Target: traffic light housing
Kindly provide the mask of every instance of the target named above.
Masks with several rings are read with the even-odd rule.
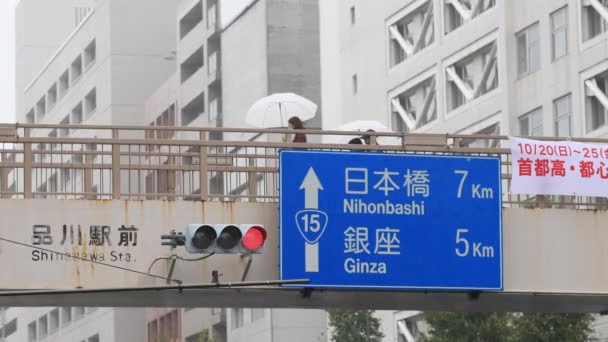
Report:
[[[252,224],[242,224],[238,225],[232,224],[189,224],[186,228],[185,235],[186,239],[185,244],[186,251],[193,253],[241,254],[259,254],[263,252],[265,243],[267,236],[266,230],[262,225]]]

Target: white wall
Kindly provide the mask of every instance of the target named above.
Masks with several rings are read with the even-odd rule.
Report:
[[[20,119],[21,123],[25,121],[25,115],[70,66],[72,62],[85,48],[95,38],[97,49],[97,60],[91,68],[83,70],[83,76],[70,89],[66,96],[60,100],[55,108],[44,117],[43,123],[58,123],[93,87],[97,87],[97,111],[84,123],[93,124],[145,124],[144,101],[175,72],[175,61],[166,59],[175,48],[176,20],[174,15],[166,15],[175,11],[176,1],[158,1],[153,5],[148,1],[139,1],[117,2],[102,0],[97,5],[93,14],[65,44],[62,48],[54,52],[55,56],[44,69],[37,69],[39,75],[27,90],[24,97],[18,100],[22,109]],[[137,25],[133,25],[132,15],[139,14]]]
[[[95,0],[59,0],[51,2],[35,0],[20,0],[17,5],[15,11],[15,35],[16,91],[17,121],[23,122],[23,117],[27,109],[21,107],[22,95],[26,85],[29,84],[59,47],[76,27],[75,12],[75,7],[94,7]]]
[[[222,35],[222,65],[223,123],[224,127],[243,127],[246,111],[258,99],[268,94],[268,78],[266,24],[266,0],[259,0],[256,4],[225,30]]]
[[[342,117],[344,114],[342,108],[343,97],[341,95],[341,62],[340,53],[341,49],[340,20],[339,14],[342,7],[340,1],[319,1],[320,27],[320,46],[322,107],[327,114],[322,117],[322,127],[325,129],[336,129],[342,122]]]
[[[177,0],[136,0],[132,1],[110,1],[112,56],[112,122],[117,125],[134,124],[145,124],[144,108],[143,104],[148,97],[175,72],[175,61],[164,59],[176,50],[176,38],[177,20],[175,15]]]

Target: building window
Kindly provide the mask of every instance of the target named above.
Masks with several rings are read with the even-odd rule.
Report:
[[[240,328],[244,326],[244,309],[242,308],[236,308],[231,310],[232,326],[232,330]]]
[[[178,310],[174,310],[157,319],[148,323],[148,328],[147,341],[150,342],[177,341],[180,341],[181,339]]]
[[[33,107],[26,115],[26,123],[35,123],[35,111]]]
[[[83,119],[83,109],[82,102],[80,102],[72,109],[71,116],[71,122],[74,124],[78,124],[82,123]]]
[[[555,127],[555,135],[565,137],[571,136],[571,117],[572,113],[571,100],[571,95],[569,94],[554,100]]]
[[[149,125],[151,126],[168,127],[172,127],[176,126],[175,109],[175,105],[173,104],[166,110],[162,114],[158,116],[156,120]],[[156,134],[156,139],[170,139],[174,137],[176,131],[170,130],[159,130]],[[152,133],[151,138],[154,139],[154,131],[149,131]]]
[[[356,21],[356,11],[355,6],[351,6],[350,9],[350,15],[351,25],[355,25]]]
[[[264,318],[266,309],[254,308],[255,309],[251,309],[251,314],[252,318],[251,319],[252,321],[256,321],[260,319]]]
[[[87,339],[87,342],[99,342],[99,334],[96,334],[92,336]]]
[[[61,310],[61,325],[64,326],[68,324],[72,319],[71,311],[71,307],[62,307]]]
[[[519,118],[520,128],[520,134],[523,136],[543,136],[543,129],[542,108],[538,108],[534,110],[523,115]]]
[[[568,32],[567,7],[564,7],[556,11],[551,14],[551,26],[552,48],[552,60],[555,60],[568,54],[568,37],[567,39]]]
[[[214,5],[209,6],[207,10],[207,28],[214,31],[219,28],[218,11],[217,12],[218,7],[217,4],[212,4]]]
[[[73,320],[77,320],[83,317],[85,312],[84,311],[84,307],[74,307],[73,310]]]
[[[473,61],[468,61],[461,64],[456,64],[454,69],[464,84],[473,90],[474,84],[472,68]],[[464,105],[467,101],[466,97],[457,85],[456,82],[452,82],[452,95],[454,100],[453,105],[454,109]]]
[[[39,121],[43,118],[46,113],[46,99],[44,95],[37,103],[36,106],[36,115],[37,121]]]
[[[423,333],[425,325],[422,315],[416,315],[408,318],[400,319],[396,321],[397,325],[398,339],[399,342],[407,342],[413,339],[413,340],[417,341],[422,338]]]
[[[186,337],[185,342],[201,342],[210,341],[209,334],[208,330],[205,330],[198,333]]]
[[[6,338],[10,336],[16,332],[17,328],[17,320],[16,318],[4,325],[5,326],[1,329],[2,335],[2,337]]]
[[[158,330],[158,323],[156,320],[149,323],[148,324],[148,335],[147,333],[148,342],[157,342],[159,341]]]
[[[476,51],[468,55],[446,68],[447,85],[447,98],[446,96],[448,110],[452,111],[477,98],[496,89],[499,84],[497,61],[497,46],[496,41],[483,46]]]
[[[37,339],[44,339],[48,334],[48,320],[46,314],[38,319],[38,332]]]
[[[607,18],[602,15],[595,7],[590,4],[583,4],[582,13],[583,37],[583,41],[586,41],[595,37],[607,31],[608,29],[608,25]],[[608,9],[608,0],[598,0],[600,6],[602,6],[606,9]],[[583,3],[585,2],[581,1]]]
[[[59,310],[60,309],[56,308],[49,313],[49,334],[53,334],[55,332],[59,329]]]
[[[201,93],[188,104],[182,108],[182,119],[181,125],[186,126],[188,125],[201,115],[205,109],[205,93]]]
[[[358,78],[357,74],[354,74],[352,77],[352,92],[355,96],[358,92]]]
[[[418,7],[407,12],[388,26],[390,65],[392,67],[399,64],[408,58],[426,48],[434,42],[433,8],[432,1],[428,1]]]
[[[174,341],[179,341],[181,336],[179,322],[179,315],[177,310],[174,310],[164,315],[158,319],[148,323],[148,341],[151,342]]]
[[[75,27],[77,27],[87,16],[91,11],[91,8],[85,7],[76,7],[74,10],[74,19]]]
[[[220,77],[219,76],[218,72],[220,71],[219,64],[220,60],[218,52],[214,52],[208,56],[208,64],[209,76],[216,78]]]
[[[94,88],[85,96],[84,103],[84,109],[86,118],[90,117],[90,116],[97,108],[97,103],[96,88]]]
[[[198,49],[182,63],[180,67],[181,73],[181,82],[183,83],[196,73],[198,70],[204,66],[204,59],[205,59],[203,46]]]
[[[496,0],[479,0],[475,2],[475,8],[470,0],[445,0],[445,33],[447,34],[455,30],[464,24],[466,20],[470,20],[482,13],[495,6]]]
[[[58,131],[58,136],[60,137],[64,137],[69,135],[69,129],[65,128],[60,128]],[[70,115],[67,115],[61,120],[59,124],[64,125],[69,125],[70,121]]]
[[[585,101],[587,121],[587,131],[593,131],[607,124],[608,120],[608,98],[607,94],[608,86],[608,71],[589,79],[585,82],[586,92],[586,101]]]
[[[47,98],[48,110],[50,111],[55,105],[57,101],[57,88],[56,84],[53,84],[47,92]]]
[[[459,144],[460,147],[477,148],[495,148],[499,147],[500,143],[500,139],[462,139]],[[499,123],[495,123],[475,133],[481,135],[500,135],[500,127]]]
[[[62,98],[66,95],[68,91],[70,86],[69,81],[69,70],[66,70],[60,77],[59,81],[58,82],[58,99]]]
[[[392,109],[391,118],[391,126],[393,130],[403,132],[410,132],[437,119],[436,99],[435,78],[431,77],[403,91],[391,99],[391,105]]]
[[[87,69],[96,62],[96,40],[94,40],[85,48],[84,53],[84,65],[85,69]]]
[[[219,116],[220,108],[220,102],[219,98],[213,98],[209,103],[209,122],[213,122],[217,120]]]
[[[37,330],[36,321],[34,321],[28,324],[28,342],[32,342],[36,341],[37,337]]]
[[[518,67],[518,75],[520,76],[534,72],[540,69],[540,52],[539,29],[538,22],[520,32],[516,35],[517,45]]]
[[[72,85],[76,83],[80,78],[82,74],[82,58],[80,55],[72,62],[70,70],[71,76],[72,77],[71,82]]]
[[[193,7],[180,21],[180,39],[182,39],[200,23],[202,22],[203,18],[203,6],[202,1],[198,1]]]

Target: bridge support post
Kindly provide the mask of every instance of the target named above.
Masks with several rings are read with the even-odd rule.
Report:
[[[200,194],[200,201],[208,201],[208,151],[206,145],[201,144],[199,147],[199,172]],[[200,131],[200,141],[203,142],[207,141],[207,133],[204,131]]]
[[[251,172],[248,172],[248,188],[249,202],[254,202],[258,200],[256,198],[257,194],[257,183],[258,185],[257,176],[257,172],[253,171],[249,171]],[[254,169],[255,165],[255,159],[253,158],[249,158],[248,161],[248,166],[252,169]]]
[[[23,182],[24,198],[28,199],[32,198],[32,147],[31,142],[25,142],[23,147],[24,151],[23,160],[24,161]],[[30,138],[30,128],[25,127],[24,130],[24,138]]]
[[[120,180],[120,144],[116,143],[112,143],[112,199],[120,199],[120,188],[121,187]],[[112,139],[119,139],[119,131],[116,129],[112,129]]]

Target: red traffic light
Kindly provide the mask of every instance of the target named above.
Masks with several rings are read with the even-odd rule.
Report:
[[[267,235],[265,228],[259,224],[195,224],[187,225],[183,238],[183,244],[187,252],[192,253],[244,254],[260,254],[264,251],[264,246]]]
[[[267,236],[266,230],[264,228],[257,226],[253,226],[248,229],[241,241],[243,247],[249,251],[253,252],[259,249],[263,246]]]

